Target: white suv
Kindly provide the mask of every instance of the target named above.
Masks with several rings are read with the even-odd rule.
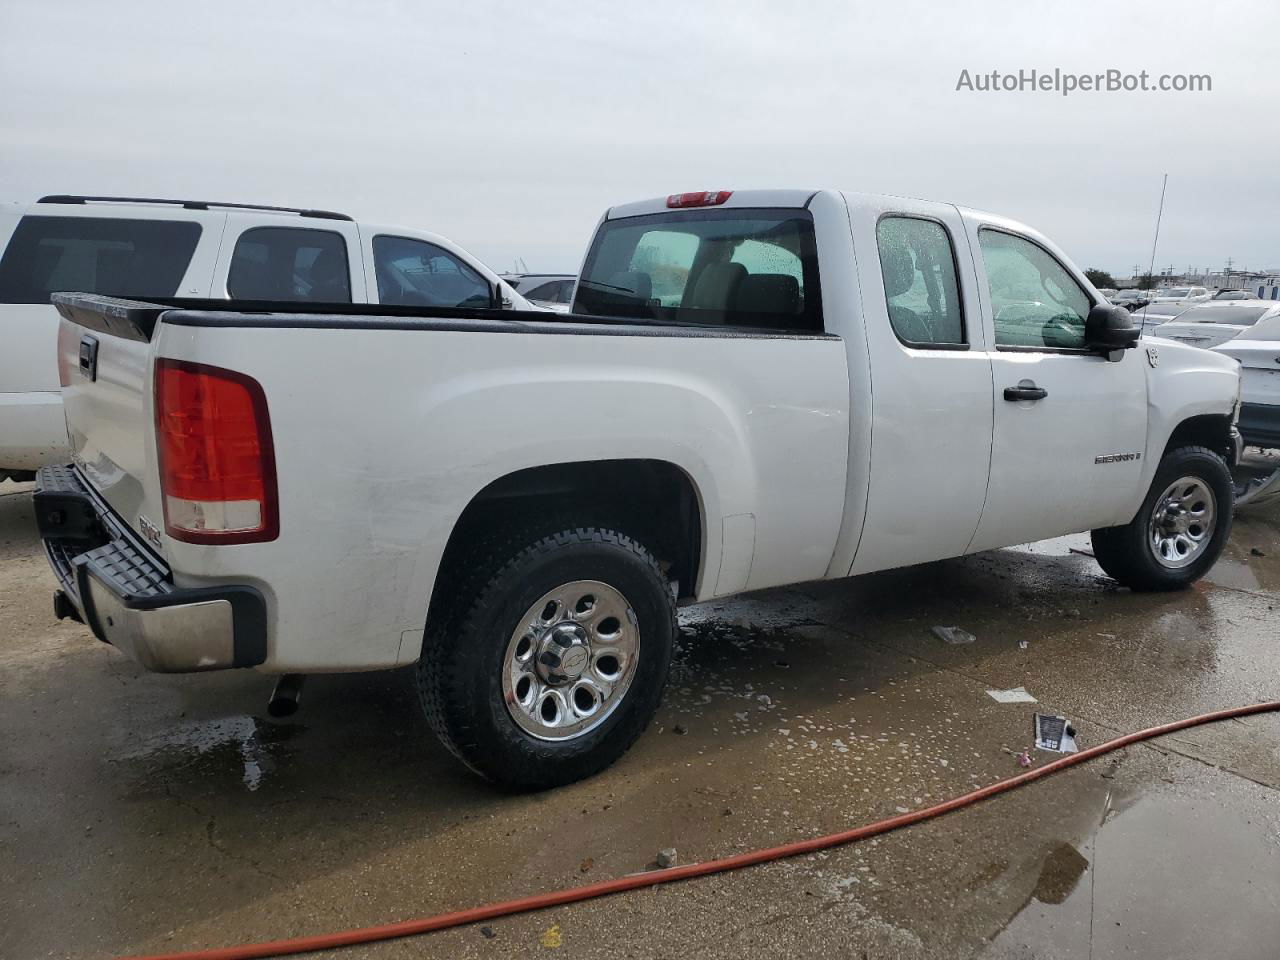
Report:
[[[45,197],[33,204],[0,203],[0,390],[0,478],[24,479],[39,466],[67,459],[66,436],[56,361],[57,313],[48,300],[52,292],[90,292],[133,298],[172,297],[297,302],[370,303],[424,307],[531,307],[515,289],[465,251],[442,237],[416,229],[367,225],[333,212],[215,202],[57,195]]]

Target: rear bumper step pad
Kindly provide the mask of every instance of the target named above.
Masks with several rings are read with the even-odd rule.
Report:
[[[261,593],[248,585],[221,585],[204,588],[178,588],[173,583],[170,571],[132,536],[125,524],[93,496],[72,465],[42,467],[37,474],[33,502],[45,552],[66,598],[55,602],[55,609],[66,615],[68,602],[99,639],[116,646],[147,669],[158,672],[189,672],[255,666],[266,660],[266,605]]]

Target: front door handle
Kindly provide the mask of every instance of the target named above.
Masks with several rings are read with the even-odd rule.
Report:
[[[1032,380],[1024,380],[1012,387],[1006,387],[1003,392],[1004,400],[1009,401],[1033,401],[1044,399],[1048,394],[1047,390],[1038,386]]]

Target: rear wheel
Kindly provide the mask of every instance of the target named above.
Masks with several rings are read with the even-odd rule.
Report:
[[[1221,457],[1205,447],[1187,446],[1167,451],[1158,468],[1150,490],[1135,518],[1127,525],[1092,531],[1092,542],[1096,559],[1106,573],[1131,589],[1143,591],[1182,589],[1201,577],[1216,562],[1230,533],[1234,493],[1232,477]]]
[[[427,719],[446,747],[478,774],[507,788],[532,789],[562,785],[593,774],[621,756],[646,727],[657,708],[668,671],[676,628],[674,602],[657,562],[647,550],[626,535],[605,527],[576,527],[541,536],[531,531],[481,550],[478,557],[440,585],[454,595],[437,598],[418,667],[418,686]]]

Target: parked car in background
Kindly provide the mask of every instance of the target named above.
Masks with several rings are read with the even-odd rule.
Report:
[[[1238,428],[1246,449],[1234,474],[1237,491],[1236,505],[1258,504],[1280,500],[1280,309],[1274,309],[1229,341],[1213,348],[1215,352],[1237,359],[1241,370],[1241,404]]]
[[[180,296],[278,302],[375,303],[428,307],[529,307],[523,297],[467,252],[438,235],[409,228],[356,223],[350,216],[326,211],[197,201],[67,196],[47,196],[33,204],[0,203],[0,453],[0,471],[23,479],[42,464],[64,461],[68,453],[55,356],[58,315],[48,298],[56,291],[108,294],[128,298]]]
[[[1214,293],[1212,299],[1215,301],[1227,301],[1250,300],[1258,299],[1251,291],[1236,289],[1220,289]]]
[[[34,512],[61,590],[54,605],[150,669],[171,672],[247,667],[278,675],[414,665],[425,718],[449,750],[476,772],[512,788],[549,787],[591,775],[621,755],[644,730],[658,706],[677,634],[676,605],[813,579],[841,578],[1088,530],[1102,570],[1134,590],[1172,590],[1194,583],[1216,560],[1230,533],[1238,370],[1233,360],[1171,342],[1142,346],[1129,312],[1106,302],[1049,238],[1013,220],[944,203],[823,190],[682,193],[612,208],[600,219],[569,314],[298,303],[270,314],[246,305],[158,298],[148,303],[57,293],[71,464],[40,469]]]
[[[1098,288],[1098,293],[1112,301],[1118,292],[1118,290],[1114,288]]]
[[[1280,304],[1272,304],[1262,301],[1228,301],[1217,303],[1207,303],[1191,307],[1178,314],[1175,318],[1152,331],[1153,335],[1208,349],[1232,340],[1265,318],[1280,315]]]
[[[572,299],[576,276],[572,274],[504,274],[502,278],[533,304],[558,312],[567,312]]]
[[[1157,328],[1173,320],[1188,309],[1184,304],[1168,302],[1159,304],[1148,304],[1142,300],[1130,302],[1124,306],[1131,311],[1135,322],[1139,325],[1143,336],[1151,336]]]
[[[1210,291],[1204,287],[1193,286],[1191,287],[1171,287],[1159,288],[1148,298],[1151,303],[1180,303],[1188,305],[1207,301],[1212,298]]]
[[[1109,298],[1113,303],[1122,304],[1132,301],[1144,300],[1148,299],[1148,292],[1134,288],[1126,288],[1120,290]]]

